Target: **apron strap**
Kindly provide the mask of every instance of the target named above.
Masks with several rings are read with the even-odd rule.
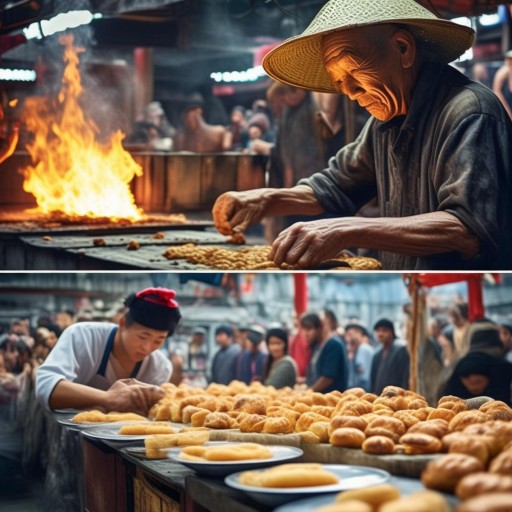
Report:
[[[102,358],[100,365],[96,374],[104,377],[106,370],[109,358],[113,348],[115,336],[118,330],[118,327],[114,327],[109,335],[109,336]],[[130,378],[135,378],[139,371],[143,362],[139,360],[136,364],[133,370],[130,375]]]
[[[114,327],[110,333],[102,358],[100,365],[96,374],[104,377],[109,358],[113,348],[115,336],[118,330],[118,327]]]
[[[130,375],[130,378],[135,378],[137,375],[141,367],[142,363],[142,361],[138,361],[140,362],[137,362],[134,368],[134,369]]]

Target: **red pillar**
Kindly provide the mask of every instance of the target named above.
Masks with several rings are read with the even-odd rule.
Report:
[[[307,309],[308,305],[307,274],[305,273],[293,273],[294,283],[294,305],[296,314],[298,319]]]

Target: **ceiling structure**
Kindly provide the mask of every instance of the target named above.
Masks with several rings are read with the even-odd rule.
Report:
[[[22,0],[10,1],[0,0],[0,35],[17,31],[35,20],[47,19],[62,12],[85,9],[103,16],[99,19],[94,20],[87,29],[87,45],[96,58],[105,61],[109,59],[124,59],[130,63],[135,47],[149,47],[153,49],[154,79],[165,85],[171,83],[191,87],[209,80],[210,72],[243,70],[253,66],[255,53],[261,48],[275,44],[281,40],[301,32],[324,4],[325,0],[66,0]],[[417,0],[422,5],[446,17],[496,12],[498,0]],[[15,58],[29,60],[34,53],[27,47],[14,52]],[[40,43],[56,48],[55,35]]]

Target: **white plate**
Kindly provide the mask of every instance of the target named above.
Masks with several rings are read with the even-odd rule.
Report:
[[[200,474],[212,476],[221,477],[234,473],[249,470],[273,466],[281,463],[288,462],[298,459],[303,455],[303,451],[299,448],[290,446],[270,445],[264,445],[271,451],[271,457],[267,459],[258,459],[231,461],[193,461],[182,459],[180,455],[182,447],[167,449],[167,456],[172,460],[180,463],[186,466]],[[207,442],[204,446],[217,446],[246,444],[238,442]]]
[[[82,433],[85,437],[103,440],[121,442],[130,442],[143,440],[154,434],[142,435],[125,435],[119,434],[119,430],[122,426],[133,422],[121,422],[117,423],[112,423],[106,424],[104,423],[99,426],[95,426],[83,430]],[[183,425],[179,424],[174,424],[169,422],[168,425],[174,429],[177,432],[183,428]],[[136,422],[139,423],[153,423],[148,421],[149,422]]]
[[[123,425],[132,423],[136,422],[142,422],[142,420],[132,420],[113,422],[88,422],[78,423],[71,420],[74,415],[67,418],[56,418],[59,424],[63,425],[74,430],[83,430],[96,427],[102,426],[106,426],[117,425],[119,429],[119,427]]]
[[[340,491],[368,487],[386,482],[390,478],[390,474],[386,471],[367,467],[350,465],[321,464],[322,468],[338,476],[339,480],[336,484],[329,485],[287,488],[267,488],[245,485],[240,482],[240,472],[226,477],[225,482],[228,486],[245,492],[254,500],[266,506],[275,507],[294,500],[315,495],[340,492]]]
[[[337,494],[332,494],[318,495],[285,504],[274,510],[274,512],[310,512],[322,506],[334,504],[336,499]],[[417,492],[426,490],[421,481],[412,478],[398,477],[392,476],[387,483],[396,487],[400,492],[404,496]],[[453,495],[444,494],[445,499],[454,507],[457,505],[458,501]]]

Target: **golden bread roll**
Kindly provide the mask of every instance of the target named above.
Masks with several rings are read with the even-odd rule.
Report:
[[[324,422],[315,422],[310,426],[309,431],[315,433],[319,438],[321,443],[328,443],[330,435],[329,430],[330,424],[326,421]]]
[[[432,420],[422,421],[410,427],[407,433],[422,433],[431,435],[440,439],[449,433],[449,425],[447,421],[440,419],[434,419]]]
[[[190,421],[192,426],[195,427],[202,427],[204,424],[206,418],[210,413],[211,412],[205,409],[201,410],[196,412],[192,414]]]
[[[456,414],[457,413],[453,410],[445,408],[437,408],[432,410],[429,414],[427,418],[427,420],[439,419],[443,419],[449,423],[453,418]]]
[[[209,440],[209,431],[190,431],[188,432],[181,432],[176,434],[162,435],[152,435],[147,437],[144,441],[146,452],[146,456],[149,458],[165,458],[166,456],[164,450],[170,448],[178,446],[202,445]]]
[[[346,502],[342,504],[333,504],[325,505],[321,507],[313,509],[313,512],[373,512],[372,507],[366,503],[362,501],[355,500],[351,500]]]
[[[261,431],[262,433],[283,434],[292,433],[294,430],[292,425],[289,420],[285,417],[273,417],[265,419],[263,428]]]
[[[484,423],[490,419],[488,415],[477,410],[472,410],[470,411],[465,411],[457,413],[452,419],[449,424],[450,431],[457,431],[462,430],[466,427],[472,424],[480,423]]]
[[[203,408],[192,405],[189,405],[182,409],[181,418],[181,422],[184,423],[189,423],[191,422],[191,418],[192,416],[195,412],[209,410]]]
[[[442,446],[441,440],[431,435],[418,432],[409,433],[409,432],[402,436],[399,441],[404,447],[405,454],[432,454],[441,452]]]
[[[383,436],[373,436],[366,439],[362,444],[362,449],[365,453],[377,455],[386,455],[393,454],[395,450],[395,444],[391,438]]]
[[[483,494],[502,492],[512,492],[512,475],[505,475],[482,472],[470,474],[462,478],[458,483],[455,489],[455,493],[458,498],[463,500]]]
[[[119,435],[147,435],[170,434],[177,433],[170,425],[163,423],[156,422],[152,424],[144,423],[146,424],[139,424],[123,425],[119,430]]]
[[[354,428],[350,428],[339,428],[334,430],[329,437],[329,441],[331,445],[344,447],[351,448],[360,448],[365,440],[366,438],[365,434],[359,430]]]
[[[417,416],[418,415],[411,414],[411,412],[407,410],[400,410],[402,411],[397,411],[393,413],[393,417],[398,419],[403,422],[406,428],[407,429],[421,421],[420,420]]]
[[[407,390],[398,386],[397,386],[390,385],[385,387],[382,391],[380,396],[383,397],[388,397],[405,396]]]
[[[437,408],[443,408],[452,410],[457,413],[465,411],[468,409],[467,404],[465,400],[451,395],[443,397],[439,399]]]
[[[259,471],[249,471],[241,473],[239,481],[245,485],[260,487],[277,488],[312,487],[317,486],[332,485],[338,483],[339,479],[335,474],[326,470],[319,464],[286,464]]]
[[[336,497],[336,502],[339,504],[344,504],[353,500],[362,501],[371,506],[372,511],[378,511],[383,504],[391,501],[396,500],[400,497],[400,493],[398,489],[392,485],[388,484],[383,484],[364,488],[349,490],[339,493]]]
[[[237,445],[222,445],[205,447],[199,455],[198,452],[197,447],[188,447],[183,449],[181,453],[198,456],[208,461],[235,461],[242,460],[265,459],[271,458],[272,453],[267,447],[254,443],[244,443]]]
[[[320,421],[325,421],[326,417],[316,413],[311,412],[307,412],[302,414],[295,424],[295,432],[307,431],[311,425],[315,422]]]
[[[372,412],[373,408],[372,403],[361,400],[351,401],[346,403],[341,407],[337,409],[338,413],[345,415],[360,416]]]
[[[235,410],[247,412],[253,414],[265,415],[267,406],[264,400],[258,398],[247,396],[243,396],[238,398],[234,405],[233,409]]]
[[[428,402],[424,399],[417,398],[410,401],[407,405],[407,409],[421,409],[427,407],[428,407]]]
[[[461,436],[461,437],[453,440],[450,444],[448,451],[450,453],[460,453],[474,456],[481,461],[484,466],[486,466],[490,456],[488,445],[484,440],[474,436]]]
[[[104,423],[126,421],[147,421],[146,417],[133,413],[124,413],[114,412],[104,413],[98,410],[91,410],[79,413],[72,417],[71,420],[76,423]]]
[[[489,466],[489,472],[493,473],[497,473],[505,475],[512,475],[512,450],[504,451],[495,457],[491,462]]]
[[[364,431],[368,424],[366,420],[360,417],[355,416],[341,415],[337,415],[331,418],[330,425],[331,432],[338,428],[348,427],[349,428],[355,428]]]
[[[239,428],[241,432],[247,432],[260,433],[264,428],[267,417],[263,415],[251,414],[247,414],[239,423]]]
[[[325,416],[329,420],[331,416],[335,409],[336,408],[325,405],[315,405],[311,407],[311,412]]]
[[[216,429],[228,429],[232,428],[232,420],[229,415],[225,413],[217,412],[212,412],[207,415],[202,426],[209,428]]]
[[[436,492],[430,491],[420,491],[401,498],[397,500],[388,502],[378,509],[381,512],[451,512],[451,507],[442,495]]]
[[[484,471],[484,465],[477,459],[469,455],[455,453],[451,453],[429,462],[425,468],[421,475],[421,480],[425,487],[432,489],[449,492],[453,492],[458,482],[465,476],[472,473]]]
[[[444,452],[448,452],[450,447],[451,443],[458,439],[467,437],[465,433],[461,431],[456,431],[458,432],[452,432],[444,436],[443,437],[441,441],[442,441],[442,451]]]
[[[471,498],[456,507],[456,512],[510,512],[512,509],[512,493],[491,493]]]

